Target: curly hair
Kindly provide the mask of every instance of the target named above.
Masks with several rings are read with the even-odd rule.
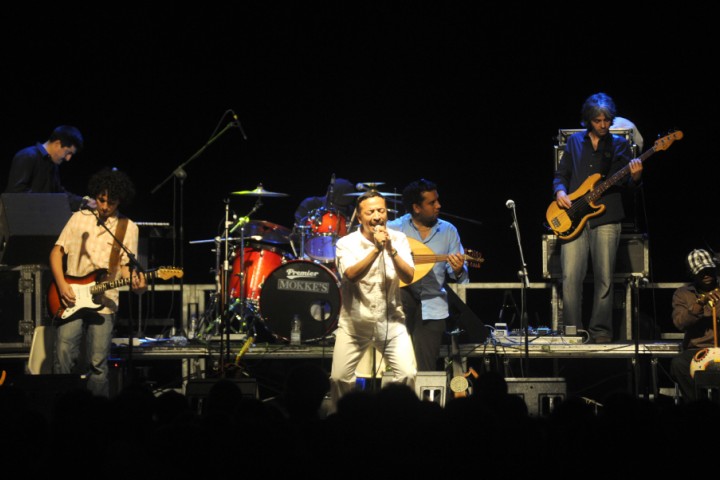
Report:
[[[94,198],[106,192],[109,200],[118,201],[123,204],[127,205],[131,202],[135,195],[135,187],[129,177],[123,172],[113,168],[107,167],[96,173],[90,178],[88,186],[88,193]]]

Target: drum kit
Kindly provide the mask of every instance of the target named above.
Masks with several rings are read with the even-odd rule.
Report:
[[[267,191],[261,184],[253,190],[234,191],[232,195],[258,197],[255,206],[248,215],[237,220],[231,229],[227,211],[225,235],[214,239],[191,241],[191,244],[216,242],[217,246],[217,272],[224,271],[220,276],[218,296],[225,299],[220,316],[213,322],[198,326],[198,335],[210,334],[213,326],[219,325],[232,333],[245,333],[260,341],[289,343],[292,318],[296,316],[301,320],[303,343],[318,343],[333,339],[341,304],[340,282],[335,265],[335,245],[338,239],[349,233],[352,221],[336,208],[329,196],[326,205],[310,212],[291,230],[279,224],[264,220],[250,220],[250,216],[261,206],[262,198],[285,197],[289,194]],[[225,245],[226,263],[220,258],[221,244]],[[375,188],[383,183],[370,182],[362,184],[369,188]],[[352,192],[347,196],[359,196],[365,192]],[[384,197],[399,196],[393,193],[383,193]],[[226,271],[221,270],[221,264],[226,265]]]

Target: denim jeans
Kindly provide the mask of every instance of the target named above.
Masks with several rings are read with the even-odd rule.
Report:
[[[85,322],[81,319],[74,320],[57,327],[56,340],[56,353],[55,370],[57,374],[88,373],[88,389],[96,395],[109,397],[108,358],[110,352],[114,322],[114,314],[101,314],[102,322],[96,321]],[[86,336],[85,351],[88,364],[86,368],[84,363],[78,365],[79,358],[82,351],[81,343],[84,332]],[[79,367],[83,371],[78,371]]]
[[[594,292],[591,318],[588,327],[591,337],[604,336],[612,337],[613,331],[612,319],[613,299],[613,277],[616,260],[616,255],[620,239],[621,223],[612,223],[593,228],[586,226],[579,236],[561,246],[563,306],[563,324],[583,328],[582,315],[583,284],[588,268],[588,255],[591,259],[594,279]]]

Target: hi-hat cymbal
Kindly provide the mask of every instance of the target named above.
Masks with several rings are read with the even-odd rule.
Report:
[[[385,182],[360,182],[360,184],[372,189],[385,184]]]
[[[392,196],[400,196],[402,195],[398,193],[384,192],[377,192],[380,194],[385,197]],[[366,193],[367,192],[351,192],[353,193],[348,193],[344,195],[346,196],[360,196]]]
[[[264,189],[262,184],[259,184],[257,188],[253,190],[236,191],[231,193],[233,195],[260,196],[273,197],[286,197],[290,195],[284,193],[272,192]]]

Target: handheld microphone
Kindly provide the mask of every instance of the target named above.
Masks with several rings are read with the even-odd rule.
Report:
[[[231,113],[235,124],[238,128],[239,129],[244,140],[247,140],[247,137],[241,123],[240,122],[238,118],[238,117],[234,111],[230,110]]]
[[[379,232],[379,229],[380,225],[375,225],[374,228],[374,232],[377,233]],[[385,242],[384,240],[380,242],[384,249]]]
[[[84,196],[81,201],[79,209],[81,210],[86,209],[90,209],[88,205],[89,203],[92,199],[90,196]]]
[[[512,200],[510,199],[506,201],[506,204],[505,204],[508,209],[513,209],[515,206],[515,202]]]

